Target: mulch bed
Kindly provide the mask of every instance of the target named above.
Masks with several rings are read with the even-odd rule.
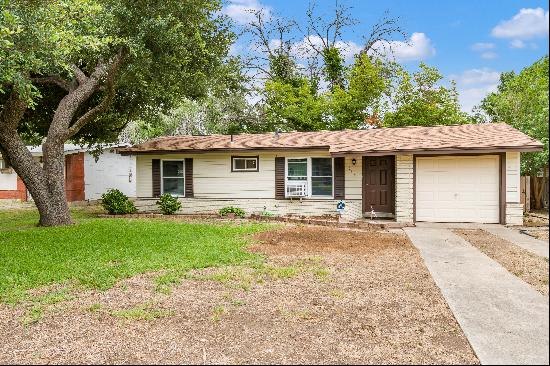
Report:
[[[265,254],[273,275],[258,275],[255,267],[226,267],[196,271],[172,287],[170,294],[155,292],[155,273],[136,276],[107,291],[89,291],[76,294],[76,298],[50,306],[40,321],[25,326],[20,321],[30,305],[11,307],[0,305],[0,363],[187,363],[256,364],[260,363],[347,364],[410,363],[435,364],[476,364],[478,360],[416,250],[405,235],[374,230],[361,232],[323,227],[294,226],[257,234],[251,250]],[[138,320],[116,316],[136,307],[148,311],[152,320]]]
[[[481,251],[504,267],[510,272],[531,285],[538,291],[548,297],[549,291],[549,260],[534,254],[495,235],[481,229],[457,229],[453,231],[466,240]]]
[[[412,224],[403,223],[399,223],[391,221],[374,223],[360,220],[352,221],[341,221],[337,218],[332,216],[313,216],[309,217],[299,216],[274,216],[252,215],[245,218],[221,216],[217,214],[181,214],[165,215],[158,213],[145,213],[127,214],[119,215],[99,214],[98,217],[103,218],[133,218],[158,219],[182,221],[192,221],[209,219],[210,220],[233,221],[238,222],[247,220],[251,221],[274,222],[279,222],[293,224],[299,224],[325,226],[340,228],[359,229],[373,229],[396,228],[401,228],[407,226],[412,226]]]

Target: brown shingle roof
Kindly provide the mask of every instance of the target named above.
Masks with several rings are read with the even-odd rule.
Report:
[[[278,137],[274,134],[247,134],[233,135],[233,142],[230,135],[188,136],[190,135],[161,137],[124,149],[119,149],[123,153],[200,152],[209,151],[225,151],[299,149],[325,149],[336,155],[350,153],[378,153],[448,151],[470,151],[474,150],[501,151],[511,150],[520,151],[537,151],[542,149],[542,144],[510,126],[503,123],[489,123],[449,126],[421,127],[387,128],[360,130],[301,132],[280,133]]]

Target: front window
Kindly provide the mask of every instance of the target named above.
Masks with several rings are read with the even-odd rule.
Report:
[[[232,171],[237,172],[258,172],[259,170],[258,161],[258,157],[232,157]]]
[[[286,193],[286,197],[332,197],[333,193],[333,185],[332,158],[287,158]]]
[[[333,192],[332,185],[333,187],[332,166],[332,158],[311,158],[312,164],[311,185],[312,187],[311,192],[312,196],[332,196]]]
[[[184,160],[162,160],[162,192],[163,194],[167,193],[176,196],[184,196],[185,194]]]

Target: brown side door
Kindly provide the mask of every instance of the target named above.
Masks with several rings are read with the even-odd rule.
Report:
[[[394,214],[395,203],[394,186],[395,188],[394,173],[395,156],[378,156],[376,157],[363,157],[363,213],[369,213],[373,209],[377,214],[381,213],[385,216],[390,216]]]

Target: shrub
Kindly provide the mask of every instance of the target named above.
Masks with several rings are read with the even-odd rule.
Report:
[[[245,215],[245,211],[239,208],[231,206],[221,208],[219,212],[220,216],[225,216],[231,213],[232,213],[239,217],[244,217]]]
[[[165,215],[169,215],[173,214],[179,210],[182,206],[180,201],[175,197],[167,193],[161,195],[159,199],[155,204],[159,205],[160,209]]]
[[[118,189],[111,189],[104,193],[101,197],[102,201],[101,203],[104,209],[110,214],[126,214],[135,213],[137,210],[133,202],[125,195]]]

